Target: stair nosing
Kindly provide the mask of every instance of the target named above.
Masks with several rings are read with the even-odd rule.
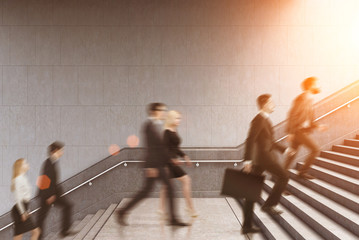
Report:
[[[283,211],[284,212],[278,216],[282,218],[282,219],[292,226],[294,226],[291,224],[298,224],[296,227],[300,224],[301,229],[301,231],[304,227],[306,231],[305,230],[303,235],[303,231],[298,232],[296,229],[294,229],[297,233],[305,239],[312,239],[310,240],[319,239],[324,239],[318,233],[299,218],[293,213],[280,203],[275,207]],[[262,190],[261,197],[264,202],[264,197],[266,197],[267,198],[269,194],[267,192],[263,191]],[[312,234],[309,237],[308,234]],[[315,236],[317,238],[312,238]]]
[[[352,237],[356,234],[354,234],[325,215],[307,203],[303,201],[297,197],[292,195],[288,196],[281,196],[286,200],[292,205],[298,209],[305,215],[323,227],[333,235],[337,237],[339,238],[337,239],[341,239],[343,238],[337,236],[343,235],[343,231],[344,232],[348,234],[350,238],[344,238],[347,239],[352,239]],[[314,219],[310,214],[309,216],[308,212],[314,213],[317,215]]]
[[[101,216],[84,237],[83,239],[91,238],[92,240],[94,236],[95,237],[106,223],[109,218],[116,209],[116,206],[117,208],[118,204],[111,204],[103,213]]]
[[[333,177],[339,178],[340,179],[344,181],[350,182],[356,185],[359,185],[359,180],[351,177],[344,174],[339,173],[322,167],[316,165],[312,165],[311,167],[312,169],[320,171]],[[303,164],[301,161],[300,164]]]
[[[359,160],[359,156],[349,154],[335,151],[327,150],[325,151],[321,151],[324,153],[334,154],[335,155],[344,157],[349,158],[351,158],[355,160]]]
[[[96,223],[97,220],[101,217],[105,210],[101,209],[96,212],[96,213],[90,220],[81,230],[73,239],[76,240],[78,239],[79,240],[83,239],[86,235]],[[91,222],[94,221],[93,223]]]
[[[330,208],[334,211],[341,215],[341,216],[346,218],[351,221],[355,222],[355,221],[359,222],[359,214],[347,208],[336,202],[325,196],[310,189],[296,181],[290,180],[288,184],[297,189],[301,192],[305,194],[314,200],[323,204],[324,205],[330,203]],[[355,216],[356,219],[352,220],[346,217],[347,216]],[[312,196],[314,195],[315,197]],[[344,211],[344,216],[343,214]]]
[[[316,159],[327,162],[330,164],[339,166],[345,168],[350,169],[348,170],[358,171],[359,173],[359,167],[354,166],[349,164],[340,162],[335,160],[330,159],[321,157],[317,157]]]
[[[326,190],[339,194],[348,199],[354,202],[358,202],[359,204],[359,196],[351,192],[337,186],[320,179],[312,179],[311,182],[318,185],[319,186],[326,189]],[[294,174],[296,174],[295,170],[291,169],[289,171]]]

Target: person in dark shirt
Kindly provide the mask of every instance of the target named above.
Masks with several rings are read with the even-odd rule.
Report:
[[[185,161],[187,166],[191,166],[192,164],[190,158],[180,149],[181,139],[177,133],[177,129],[180,124],[181,120],[181,114],[176,111],[169,111],[165,120],[164,143],[165,147],[167,148],[170,156],[171,161],[168,164],[170,178],[174,178],[179,180],[182,184],[183,194],[185,198],[187,207],[186,209],[188,213],[191,217],[197,217],[198,215],[193,206],[193,202],[191,196],[191,179],[185,171],[179,166],[182,162],[177,159],[182,157]],[[158,212],[163,216],[165,212],[165,202],[166,190],[165,186],[163,186],[160,193],[160,208]]]
[[[168,174],[166,170],[167,165],[170,160],[169,154],[163,143],[162,128],[162,121],[165,117],[165,114],[167,110],[166,105],[162,103],[151,103],[148,107],[148,113],[149,115],[148,120],[144,124],[142,129],[145,142],[146,151],[144,159],[145,161],[145,183],[140,191],[123,207],[116,212],[117,216],[117,220],[120,225],[127,226],[128,224],[125,219],[132,208],[133,208],[141,201],[148,196],[150,192],[153,188],[156,180],[160,180],[164,184],[165,184],[168,190],[167,194],[169,203],[169,208],[170,214],[169,225],[176,226],[187,226],[189,225],[178,220],[175,214],[175,205],[173,197],[173,189],[168,177]]]
[[[328,127],[327,125],[319,124],[315,122],[314,114],[313,99],[313,95],[317,94],[321,91],[317,83],[317,78],[313,77],[309,77],[302,82],[302,87],[303,93],[296,97],[289,112],[287,129],[288,135],[288,140],[292,148],[297,152],[300,146],[302,145],[309,149],[310,153],[305,160],[303,166],[298,172],[298,176],[303,178],[310,179],[315,178],[307,172],[310,168],[310,167],[314,162],[320,151],[320,149],[316,142],[312,138],[311,134],[314,130],[325,131]],[[295,158],[296,155],[292,155],[287,158],[285,164],[285,169],[289,168]]]
[[[75,235],[76,233],[69,230],[72,222],[71,219],[72,204],[67,200],[63,197],[61,197],[63,190],[58,183],[59,179],[58,161],[62,156],[64,152],[64,144],[60,142],[56,141],[49,146],[48,149],[49,158],[44,162],[42,169],[42,177],[46,177],[49,182],[49,186],[46,188],[40,189],[39,194],[41,201],[41,207],[39,212],[39,216],[38,225],[41,230],[41,234],[39,239],[42,239],[44,223],[44,221],[52,204],[60,207],[63,209],[62,228],[60,234],[62,237]]]

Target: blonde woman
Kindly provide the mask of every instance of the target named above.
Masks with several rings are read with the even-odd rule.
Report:
[[[31,198],[31,189],[30,185],[26,176],[26,172],[29,170],[29,166],[27,162],[24,158],[16,160],[13,166],[13,174],[12,178],[11,191],[13,192],[16,203],[11,212],[14,222],[14,240],[22,239],[22,235],[30,230],[32,233],[31,240],[37,240],[40,234],[40,230],[34,225],[29,212],[28,204]]]
[[[191,195],[191,179],[183,169],[178,165],[181,163],[177,158],[182,158],[186,161],[186,165],[189,166],[192,164],[190,158],[181,151],[179,147],[181,140],[177,133],[177,129],[180,124],[181,120],[181,114],[176,111],[169,111],[165,120],[164,143],[165,147],[168,149],[170,156],[172,160],[168,165],[169,173],[170,178],[176,178],[181,182],[184,196],[186,201],[187,209],[189,215],[193,217],[197,217],[198,215],[194,209],[192,200]],[[163,214],[165,211],[165,187],[162,187],[160,194],[160,208],[159,212]]]

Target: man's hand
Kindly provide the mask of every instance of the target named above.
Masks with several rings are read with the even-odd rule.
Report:
[[[21,219],[24,223],[28,218],[29,214],[26,212],[25,212],[21,215]]]
[[[150,178],[154,178],[158,177],[158,169],[154,168],[146,168],[145,173],[146,173],[146,177]]]
[[[185,157],[184,155],[185,162],[186,160],[186,165],[190,167],[192,166],[192,163],[190,158],[186,155]]]
[[[250,173],[252,169],[252,165],[251,161],[249,162],[245,162],[244,165],[243,172],[248,173]]]
[[[291,143],[293,142],[294,138],[294,134],[288,134],[287,139],[288,142]]]
[[[46,200],[47,204],[50,205],[55,202],[56,198],[56,195],[52,195],[51,197]]]
[[[326,124],[320,124],[317,128],[319,132],[323,132],[328,130],[329,126]]]

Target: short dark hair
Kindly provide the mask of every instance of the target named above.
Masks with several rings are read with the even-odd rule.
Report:
[[[147,109],[147,111],[148,115],[152,115],[153,113],[153,112],[157,111],[160,107],[164,107],[167,106],[163,103],[157,102],[153,103],[148,104]]]
[[[48,147],[48,153],[50,157],[54,152],[55,152],[63,148],[64,148],[65,145],[63,145],[65,144],[59,141],[56,141],[54,142],[50,145]]]
[[[302,89],[305,91],[309,90],[313,85],[316,80],[317,82],[317,78],[315,77],[309,77],[304,80],[303,81],[301,84]]]
[[[271,97],[271,94],[263,94],[257,97],[257,104],[259,109],[262,109],[263,107],[268,101]]]

